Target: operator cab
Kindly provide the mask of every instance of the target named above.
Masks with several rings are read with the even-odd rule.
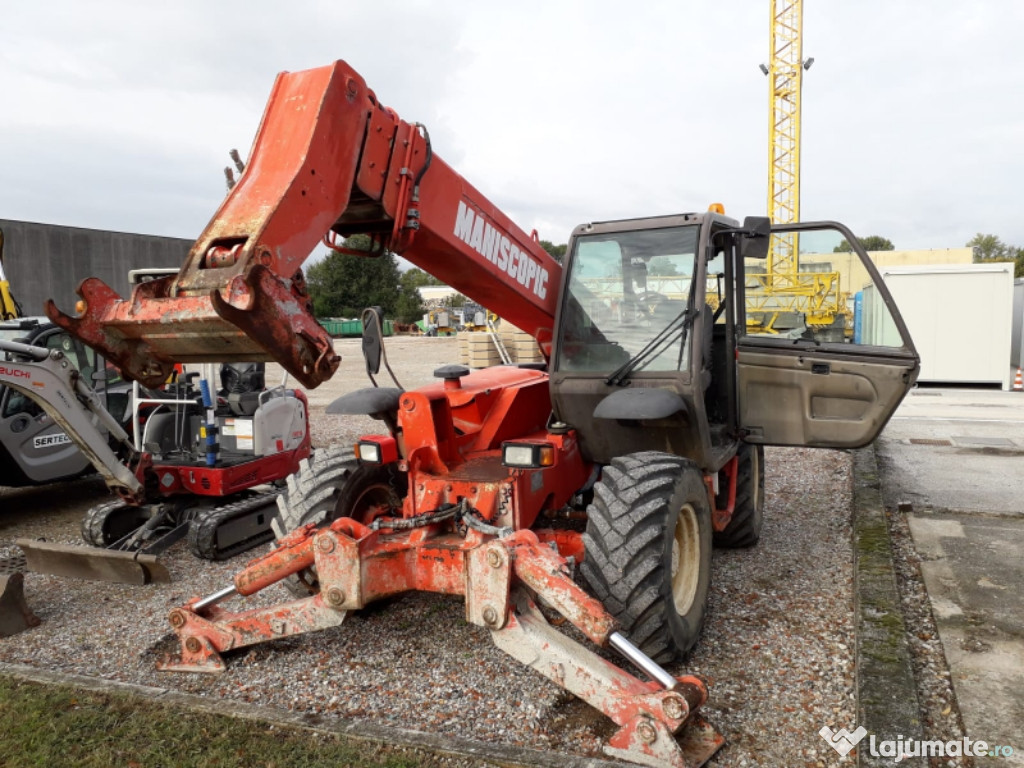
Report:
[[[710,212],[592,223],[576,227],[568,244],[551,365],[552,402],[557,419],[577,429],[584,452],[593,462],[608,463],[616,456],[650,449],[692,458],[706,473],[719,470],[734,454],[738,442],[854,448],[872,441],[916,378],[919,360],[903,321],[868,256],[844,226],[830,222],[773,226],[765,217],[749,217],[742,226],[715,206]],[[870,329],[862,312],[865,297],[870,297]],[[855,243],[846,252],[833,250],[842,243]]]
[[[618,455],[652,449],[693,457],[712,453],[714,440],[709,432],[704,393],[711,388],[712,340],[715,313],[705,289],[706,262],[698,256],[706,252],[710,230],[736,228],[738,223],[723,217],[684,214],[654,218],[594,223],[575,228],[570,240],[551,371],[553,403],[559,418],[577,429],[585,451],[595,460],[604,463]]]

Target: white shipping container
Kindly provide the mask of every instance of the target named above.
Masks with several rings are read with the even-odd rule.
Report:
[[[1024,277],[1014,281],[1011,357],[1011,367],[1016,368],[1024,366],[1024,317]]]
[[[1013,262],[1002,263],[879,268],[879,272],[891,292],[908,327],[921,359],[919,382],[998,384],[1006,391],[1011,387],[1010,367],[1014,293]]]

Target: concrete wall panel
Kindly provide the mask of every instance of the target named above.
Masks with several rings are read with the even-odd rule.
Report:
[[[44,300],[52,297],[63,311],[71,313],[78,298],[75,288],[87,277],[99,277],[123,296],[128,295],[128,273],[130,269],[156,267],[181,267],[193,243],[193,240],[0,219],[0,225],[5,237],[4,268],[14,295],[27,315],[41,315]]]

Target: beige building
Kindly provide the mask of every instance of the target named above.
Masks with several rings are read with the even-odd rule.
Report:
[[[973,259],[973,249],[968,247],[958,248],[919,250],[868,251],[868,253],[876,267],[881,268],[971,264]],[[872,282],[856,254],[851,253],[800,254],[800,271],[836,272],[840,273],[840,291],[847,294],[854,294]]]
[[[458,294],[457,290],[445,285],[428,285],[418,287],[421,298],[428,307],[434,307],[441,306],[445,300]]]

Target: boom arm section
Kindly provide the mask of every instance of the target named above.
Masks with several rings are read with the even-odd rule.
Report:
[[[127,500],[141,499],[144,495],[144,487],[129,465],[136,465],[139,458],[128,436],[110,413],[102,406],[97,395],[83,380],[80,374],[61,352],[0,339],[0,352],[11,353],[8,360],[0,359],[0,383],[17,391],[34,401],[66,432],[105,480],[108,487]],[[108,444],[107,432],[121,445],[128,462],[127,466]]]
[[[535,336],[546,353],[550,348],[560,267],[541,247],[535,235],[527,235],[431,151],[427,132],[380,105],[361,77],[343,61],[325,67],[278,75],[251,152],[248,166],[190,252],[179,275],[138,285],[126,301],[95,277],[83,281],[78,290],[86,305],[80,317],[65,315],[50,300],[44,309],[51,320],[102,352],[128,376],[152,387],[165,380],[175,362],[276,360],[307,387],[314,387],[331,376],[339,363],[329,336],[315,319],[300,266],[325,234],[371,234],[379,248],[397,253]]]

